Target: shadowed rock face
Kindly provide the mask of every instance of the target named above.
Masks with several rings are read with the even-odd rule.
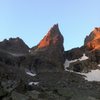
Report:
[[[51,28],[47,34],[40,42],[35,48],[34,50],[34,46],[31,50],[31,54],[36,55],[34,56],[38,57],[39,61],[42,61],[41,64],[42,62],[42,66],[38,66],[40,67],[36,69],[41,69],[38,71],[42,71],[43,69],[42,67],[44,66],[44,70],[48,71],[45,69],[52,69],[52,71],[61,71],[65,68],[63,67],[64,59],[64,55],[63,57],[64,53],[63,40],[64,40],[63,37],[60,32],[57,24],[55,25]]]
[[[85,44],[86,48],[93,51],[96,50],[100,50],[100,26],[99,28],[95,28],[90,34],[90,35],[85,38]]]
[[[25,44],[23,40],[19,38],[10,38],[9,40],[5,39],[4,41],[0,42],[0,50],[6,51],[12,53],[21,54],[24,53],[22,54],[27,53],[28,53],[29,49],[29,47]]]
[[[65,58],[69,60],[79,59],[79,58],[83,56],[84,50],[81,46],[81,48],[77,47],[79,48],[74,48],[70,50],[66,51],[65,52]]]

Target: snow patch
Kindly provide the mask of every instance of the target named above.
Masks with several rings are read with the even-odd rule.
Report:
[[[31,51],[32,50],[29,50],[29,54]]]
[[[34,77],[35,76],[36,76],[35,72],[34,74],[30,72],[26,72],[26,74],[27,74]]]
[[[83,56],[77,60],[81,61],[89,59],[84,53]]]
[[[65,63],[64,64],[64,65],[66,72],[68,67],[69,67],[70,63],[76,62],[77,60],[78,59],[72,60],[70,61],[66,59]]]
[[[36,76],[36,73],[32,73],[30,70],[26,69],[26,74],[32,76],[32,77]]]
[[[91,70],[91,72],[86,73],[76,72],[72,71],[74,70],[65,70],[71,72],[78,74],[86,76],[85,77],[84,76],[85,80],[90,81],[96,81],[100,82],[100,70],[98,69],[95,70]]]
[[[29,82],[29,85],[38,85],[40,83],[38,82]]]
[[[68,67],[69,67],[70,63],[75,63],[73,62],[81,61],[89,59],[85,54],[85,52],[82,57],[78,59],[70,60],[70,62],[67,58],[64,64],[65,70],[66,72]]]
[[[100,70],[99,69],[93,70],[90,71],[92,72],[85,73],[75,72],[72,70],[68,70],[67,68],[69,67],[70,63],[76,62],[77,61],[81,61],[89,59],[84,53],[83,56],[81,58],[73,60],[70,60],[70,61],[66,59],[65,64],[64,62],[65,70],[66,71],[72,72],[78,74],[86,76],[85,77],[84,76],[85,80],[90,81],[100,81]],[[100,67],[100,64],[97,65]]]
[[[100,67],[100,64],[97,65]]]
[[[91,70],[91,72],[85,73],[77,73],[79,74],[87,76],[84,78],[89,81],[100,81],[100,70],[98,69],[94,70]]]
[[[20,53],[19,55],[18,53],[15,53],[7,52],[11,55],[17,57],[18,57],[25,55]]]

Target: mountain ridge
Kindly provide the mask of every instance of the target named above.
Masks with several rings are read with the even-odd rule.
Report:
[[[100,45],[99,39],[99,28],[95,28],[90,34],[90,35],[85,38],[84,43],[81,47],[77,47],[67,51],[64,50],[63,41],[64,43],[64,38],[59,29],[58,24],[55,24],[47,33],[41,41],[35,46],[31,48],[30,48],[26,45],[22,39],[18,38],[10,38],[9,40],[5,40],[2,42],[0,42],[0,100],[99,100],[100,98],[100,79],[98,75],[100,74],[100,50],[98,46]]]

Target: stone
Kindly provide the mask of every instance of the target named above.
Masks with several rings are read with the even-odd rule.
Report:
[[[15,54],[24,54],[29,52],[29,47],[25,44],[23,40],[18,37],[16,38],[10,38],[9,40],[5,39],[4,41],[0,42],[0,51],[4,51],[9,52],[9,53],[14,55]]]

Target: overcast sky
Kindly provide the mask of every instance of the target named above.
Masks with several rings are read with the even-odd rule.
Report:
[[[35,45],[39,43],[39,42],[48,31],[53,25],[53,24],[58,23],[61,32],[64,37],[64,45],[66,50],[70,49],[74,47],[81,47],[79,46],[83,45],[85,36],[89,34],[93,29],[95,27],[99,27],[100,25],[100,0],[0,0],[0,41],[1,41],[5,38],[14,37],[18,37],[22,38],[29,47],[35,46]]]

